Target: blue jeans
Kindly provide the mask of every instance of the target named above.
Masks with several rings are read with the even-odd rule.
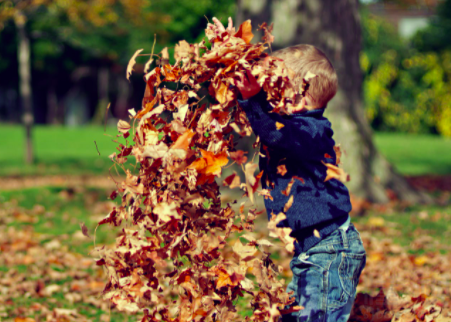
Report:
[[[348,320],[355,297],[359,277],[366,263],[366,254],[359,233],[351,223],[347,229],[339,228],[307,251],[292,259],[290,266],[294,276],[287,288],[287,292],[294,291],[295,301],[292,305],[301,305],[305,309],[289,314],[283,315],[280,321],[287,322],[322,321],[339,322]]]

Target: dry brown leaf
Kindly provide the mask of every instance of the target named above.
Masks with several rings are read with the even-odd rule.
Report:
[[[142,49],[138,49],[134,54],[129,61],[128,66],[127,64],[126,75],[126,79],[129,80],[131,75],[133,71],[134,66],[136,63],[136,57],[144,50]]]
[[[84,222],[81,222],[80,225],[81,230],[84,236],[88,237],[89,239],[90,237],[89,232],[87,227],[85,226]]]
[[[131,127],[129,123],[123,120],[119,120],[117,125],[118,129],[119,132],[123,133],[127,133],[130,129]]]
[[[350,179],[348,174],[342,169],[332,164],[328,163],[326,163],[322,161],[322,162],[327,168],[326,173],[326,177],[324,181],[325,182],[331,179],[336,179],[342,182],[348,182]]]

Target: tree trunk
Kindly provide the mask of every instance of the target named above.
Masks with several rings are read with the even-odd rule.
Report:
[[[58,106],[58,99],[55,88],[55,84],[52,83],[48,88],[47,91],[47,105],[48,109],[47,114],[47,123],[50,124],[56,125],[57,124],[61,124],[60,119],[58,116],[59,107]]]
[[[30,44],[28,36],[25,29],[26,18],[21,12],[15,16],[15,23],[18,33],[18,53],[19,75],[19,84],[21,100],[23,111],[22,121],[25,128],[26,147],[25,145],[25,162],[30,165],[34,160],[32,138],[32,129],[34,121],[32,101],[31,80],[30,51]]]
[[[343,152],[342,167],[351,175],[351,180],[347,185],[351,192],[357,197],[366,199],[372,202],[388,202],[387,189],[392,190],[400,200],[414,203],[421,202],[428,202],[432,199],[425,194],[417,191],[409,185],[403,177],[395,172],[393,168],[377,150],[372,139],[372,131],[364,114],[362,99],[362,75],[359,64],[359,56],[361,49],[361,36],[360,17],[358,9],[358,0],[269,0],[261,1],[257,7],[254,0],[240,0],[238,4],[237,25],[244,20],[250,18],[254,27],[263,22],[274,22],[274,30],[275,42],[272,46],[277,49],[302,43],[312,44],[321,49],[331,60],[337,72],[339,81],[339,90],[335,98],[329,103],[326,114],[331,120],[335,134],[334,138],[337,144],[340,144]]]
[[[98,103],[92,121],[93,124],[103,124],[105,121],[105,115],[106,109],[109,103],[109,96],[108,98],[109,90],[109,70],[107,66],[101,66],[98,71]]]

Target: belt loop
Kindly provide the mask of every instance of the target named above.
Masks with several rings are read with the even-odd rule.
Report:
[[[339,227],[339,229],[341,233],[343,244],[343,245],[345,249],[349,248],[348,237],[347,239],[346,231],[344,229],[340,229]]]

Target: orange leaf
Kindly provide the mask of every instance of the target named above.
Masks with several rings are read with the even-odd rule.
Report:
[[[176,141],[171,147],[171,149],[182,149],[186,151],[189,147],[190,142],[195,133],[192,130],[188,129],[187,131],[178,137]]]
[[[245,44],[249,44],[253,37],[251,21],[249,20],[247,20],[241,24],[238,31],[234,36],[242,39],[247,43]]]
[[[277,130],[279,130],[285,126],[285,125],[279,122],[276,122],[276,126]]]
[[[336,179],[342,182],[346,182],[350,180],[349,175],[342,169],[332,164],[326,163],[322,161],[322,162],[327,168],[326,173],[327,175],[324,181],[325,182],[331,179]]]
[[[146,114],[151,111],[158,100],[160,95],[158,95],[154,97],[151,102],[147,103],[146,104],[142,110],[134,117],[136,118],[141,118]]]
[[[221,168],[228,163],[228,158],[226,152],[223,152],[216,155],[212,152],[201,149],[202,158],[195,160],[188,168],[197,170],[197,172],[208,175],[221,175]]]
[[[277,173],[282,175],[283,176],[285,175],[287,171],[286,166],[287,165],[279,165],[277,168]]]
[[[288,184],[286,188],[286,189],[281,192],[283,195],[287,196],[289,195],[295,179],[293,177]]]

